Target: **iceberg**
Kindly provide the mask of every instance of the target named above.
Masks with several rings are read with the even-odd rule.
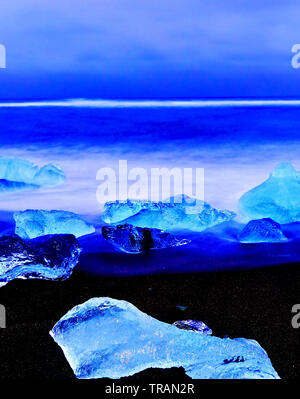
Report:
[[[36,188],[41,186],[48,187],[55,186],[61,184],[65,181],[65,175],[58,165],[48,164],[40,168],[29,161],[15,158],[0,157],[0,191],[15,190],[29,188]]]
[[[252,220],[242,229],[239,235],[239,241],[245,243],[273,242],[280,242],[288,240],[283,233],[280,224],[269,218],[262,218],[264,219]]]
[[[62,349],[77,378],[83,379],[102,378],[109,378],[118,379],[122,377],[129,376],[151,367],[161,368],[182,367],[191,378],[220,379],[279,379],[266,353],[256,341],[242,338],[221,338],[180,329],[173,325],[159,321],[142,312],[127,301],[105,298],[93,298],[75,307],[69,311],[58,321],[50,332],[53,339]]]
[[[107,223],[116,223],[121,221],[125,223],[140,227],[156,228],[161,230],[180,229],[186,229],[196,231],[201,231],[213,226],[232,219],[236,216],[234,212],[223,210],[218,210],[203,201],[191,198],[185,195],[180,195],[168,199],[162,202],[138,201],[129,200],[125,201],[119,201],[106,203],[103,211],[102,220]]]
[[[0,287],[5,285],[10,281],[17,278],[24,279],[64,280],[70,277],[75,266],[78,262],[81,250],[77,240],[73,235],[57,235],[40,237],[33,240],[26,241],[15,235],[0,236]]]
[[[126,224],[122,225],[112,226],[102,226],[102,233],[103,237],[115,246],[125,252],[132,253],[139,253],[147,251],[151,249],[160,249],[184,245],[191,241],[184,239],[179,239],[168,233],[157,229],[141,228]]]
[[[212,330],[204,323],[202,321],[194,320],[185,320],[181,321],[177,321],[173,323],[173,325],[180,329],[182,329],[192,331],[203,334],[210,335],[212,334]]]
[[[290,163],[280,163],[274,170],[266,181],[244,194],[239,201],[239,206],[241,213],[249,219],[271,218],[278,223],[282,224],[300,221],[300,172],[296,171]]]
[[[76,237],[78,237],[96,232],[94,226],[86,222],[78,215],[74,213],[60,210],[53,210],[49,211],[43,210],[26,210],[24,211],[19,211],[14,213],[14,219],[16,223],[15,230],[16,234],[25,239],[30,239],[45,235],[54,234],[72,234]]]

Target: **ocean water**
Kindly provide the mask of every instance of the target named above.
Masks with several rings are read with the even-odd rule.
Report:
[[[238,200],[243,193],[265,180],[278,162],[291,161],[300,170],[300,108],[298,104],[228,104],[192,105],[146,106],[91,105],[83,102],[71,107],[63,102],[58,106],[43,103],[38,106],[14,104],[7,106],[0,105],[0,155],[25,159],[41,165],[52,161],[61,166],[67,177],[65,185],[52,188],[0,194],[0,217],[4,229],[11,228],[11,212],[15,210],[36,209],[61,209],[79,213],[98,226],[103,205],[97,201],[96,193],[99,183],[96,179],[98,168],[109,167],[117,169],[119,160],[128,160],[128,168],[137,167],[148,169],[158,167],[204,168],[204,200],[216,207],[237,211]],[[206,250],[201,236],[194,238],[193,253],[196,264],[197,252],[214,259],[215,268],[219,269],[224,267],[225,258],[221,256],[222,244],[217,256]],[[163,258],[159,262],[172,262],[177,252],[182,260],[175,271],[188,268],[188,247],[174,250],[174,256],[156,255]],[[92,267],[85,259],[85,270],[110,271],[112,261],[95,256]],[[250,266],[267,264],[274,262],[264,258],[255,261],[255,257],[239,264]],[[293,251],[283,252],[282,259],[289,261],[298,260],[298,254],[293,245]],[[156,258],[147,265],[146,272],[163,267],[158,265]],[[211,261],[202,259],[196,270],[209,269]],[[131,262],[125,254],[123,258],[127,269]],[[111,254],[114,260],[122,263],[119,255]],[[99,236],[93,242],[101,248]],[[98,254],[95,247],[86,251]],[[239,215],[236,221],[244,222]],[[113,268],[120,270],[115,262]],[[137,264],[131,271],[139,268]]]

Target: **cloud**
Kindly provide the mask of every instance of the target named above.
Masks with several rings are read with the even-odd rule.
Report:
[[[205,1],[191,0],[142,0],[43,0],[12,0],[1,6],[0,23],[0,42],[6,45],[7,51],[8,73],[0,75],[0,85],[4,78],[10,74],[18,74],[22,86],[21,77],[30,74],[36,78],[58,74],[68,74],[73,76],[98,75],[98,79],[112,79],[114,86],[116,78],[124,78],[137,84],[144,74],[147,78],[152,74],[149,84],[153,87],[160,84],[161,79],[172,79],[173,86],[176,73],[185,74],[179,77],[189,86],[189,75],[197,79],[202,76],[204,87],[207,79],[218,80],[230,75],[243,77],[250,69],[259,85],[268,73],[271,80],[277,79],[277,73],[286,74],[292,79],[290,63],[292,45],[299,40],[300,34],[299,16],[300,10],[296,0],[281,1],[277,0],[258,1],[230,0],[223,2],[216,0]]]

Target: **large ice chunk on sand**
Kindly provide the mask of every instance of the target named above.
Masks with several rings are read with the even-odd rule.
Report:
[[[204,201],[193,199],[185,195],[171,197],[171,198],[162,202],[157,202],[132,200],[111,202],[105,204],[104,211],[101,219],[107,223],[115,223],[121,220],[125,223],[140,227],[154,228],[163,230],[182,229],[186,229],[196,231],[202,231],[217,224],[233,219],[236,213],[225,210],[217,210]]]
[[[0,156],[0,179],[1,183],[0,188],[1,191],[22,189],[43,186],[55,186],[61,184],[65,181],[65,175],[58,165],[48,164],[40,168],[36,165],[26,160],[15,158],[8,158]]]
[[[24,239],[29,239],[50,234],[72,234],[77,237],[92,233],[96,230],[92,225],[83,220],[79,215],[71,212],[59,210],[53,210],[49,211],[43,210],[27,210],[23,211],[14,212],[14,217],[16,224],[14,232]]]
[[[141,228],[126,224],[122,225],[112,226],[102,226],[102,233],[103,237],[115,246],[125,252],[132,253],[139,253],[154,249],[161,249],[184,245],[190,242],[189,240],[177,238],[169,233],[157,229]]]
[[[69,277],[78,261],[81,250],[77,241],[73,235],[57,235],[40,237],[33,240],[25,241],[16,235],[0,236],[0,287],[6,284],[15,278],[26,279],[66,280]]]
[[[239,201],[239,206],[243,215],[250,219],[271,218],[275,221],[281,224],[300,221],[300,172],[296,171],[290,163],[281,163],[274,170],[266,181],[244,194]]]
[[[245,243],[273,242],[277,242],[286,241],[287,239],[283,233],[280,224],[276,222],[269,218],[262,218],[264,219],[253,220],[248,223],[239,234],[239,241]]]
[[[255,379],[275,379],[279,378],[266,353],[256,341],[241,338],[233,339],[216,337],[184,330],[157,320],[142,312],[128,302],[109,298],[92,298],[86,302],[73,308],[57,322],[50,333],[54,340],[62,349],[77,378],[119,378],[132,375],[148,368],[155,367],[159,368],[184,367],[188,375],[193,378],[230,379],[244,378]]]

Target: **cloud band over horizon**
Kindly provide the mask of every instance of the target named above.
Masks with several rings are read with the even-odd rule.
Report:
[[[0,71],[0,99],[31,99],[68,98],[155,98],[252,97],[297,97],[300,92],[300,71],[291,68],[292,46],[300,41],[300,7],[297,0],[274,0],[245,2],[241,0],[216,1],[176,0],[125,0],[59,0],[13,0],[1,5],[0,22],[0,42],[7,48],[7,69]]]

